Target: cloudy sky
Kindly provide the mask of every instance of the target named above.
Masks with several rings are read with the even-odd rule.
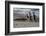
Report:
[[[27,8],[17,8],[13,9],[14,16],[26,16],[28,14],[29,17],[29,11],[31,14],[31,16],[33,16],[33,12],[35,12],[35,15],[38,16],[39,16],[39,9],[35,9]]]

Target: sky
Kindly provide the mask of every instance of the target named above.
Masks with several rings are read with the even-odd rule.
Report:
[[[35,12],[35,15],[38,16],[39,16],[39,9],[35,9],[27,8],[15,8],[14,10],[13,8],[14,16],[26,16],[28,13],[28,17],[29,15],[30,17],[29,12],[31,13],[31,16],[33,16],[33,12]]]

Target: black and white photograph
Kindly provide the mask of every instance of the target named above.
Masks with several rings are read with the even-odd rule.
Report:
[[[39,9],[33,8],[13,8],[13,27],[15,28],[28,27],[39,27]]]
[[[5,7],[6,5],[5,12],[5,16],[6,20],[5,23],[6,21],[5,26],[5,31],[6,29],[5,34],[7,35],[8,34],[12,35],[19,34],[26,34],[33,33],[31,34],[36,33],[44,33],[44,3],[40,3],[28,2],[20,2],[14,1],[16,2],[11,1],[7,1],[6,3],[5,1]]]

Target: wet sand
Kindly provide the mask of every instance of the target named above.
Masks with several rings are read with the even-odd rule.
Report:
[[[14,23],[14,28],[26,27],[39,27],[39,22],[32,21],[34,22],[30,21],[16,21],[12,22]]]

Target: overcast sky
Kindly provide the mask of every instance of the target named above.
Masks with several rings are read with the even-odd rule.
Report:
[[[35,12],[35,15],[38,16],[39,16],[39,9],[29,9],[19,8],[15,8],[17,9],[13,9],[13,11],[16,16],[19,15],[23,15],[23,16],[27,14],[28,14],[29,17],[29,11],[33,17],[33,12]]]

